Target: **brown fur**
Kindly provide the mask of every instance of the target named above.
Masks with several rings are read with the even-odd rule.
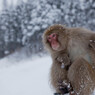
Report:
[[[66,80],[68,83],[69,81],[67,77],[67,72],[69,71],[65,68],[63,68],[65,69],[61,68],[61,64],[63,64],[56,59],[56,56],[53,55],[52,57],[53,63],[51,69],[51,75],[50,73],[51,77],[51,83],[52,85],[55,89],[57,93],[63,93],[59,90],[59,86],[57,85],[59,85],[59,81],[63,81],[62,82]],[[55,54],[56,55],[59,57],[63,58],[66,56],[64,55],[68,55],[64,52],[64,54],[62,51],[62,55],[60,52]],[[68,60],[69,62],[69,58],[65,58]],[[65,62],[65,64],[66,64],[66,63]],[[69,65],[69,64],[68,63],[68,65]]]
[[[54,61],[51,68],[51,83],[55,89],[57,93],[61,93],[61,92],[58,87],[59,83],[58,82],[60,81],[67,80],[67,70],[65,69],[61,69],[61,64],[55,61]]]
[[[70,67],[68,73],[68,77],[73,87],[76,94],[77,95],[93,95],[93,92],[95,88],[95,73],[93,71],[92,67],[87,61],[82,58],[80,58],[76,60]]]
[[[58,92],[60,91],[56,89],[57,87],[58,80],[62,79],[63,80],[68,79],[70,80],[73,87],[76,93],[80,93],[82,93],[77,95],[91,95],[88,93],[92,93],[90,89],[90,85],[92,90],[93,90],[95,86],[94,84],[95,84],[95,66],[95,52],[93,48],[91,48],[90,42],[91,38],[93,41],[95,38],[95,33],[89,30],[82,28],[71,28],[65,27],[62,25],[54,25],[52,26],[46,30],[43,37],[43,41],[46,47],[49,51],[53,60],[53,64],[51,70],[51,83],[57,91]],[[69,55],[70,60],[72,64],[67,72],[66,69],[62,69],[59,67],[61,67],[58,61],[54,60],[56,59],[56,57],[60,56],[60,53],[64,53],[65,51],[65,54]],[[51,34],[52,33],[56,33],[60,36],[58,36],[58,41],[60,42],[61,46],[57,51],[54,51],[51,47],[47,41],[47,36]],[[81,92],[80,91],[81,84],[80,86],[80,80],[81,82],[83,78],[83,81],[88,85],[84,87]],[[87,76],[91,81],[86,79]],[[84,75],[89,73],[91,74],[89,75]],[[80,72],[80,68],[84,68],[81,70]],[[63,55],[62,57],[64,57]],[[68,78],[67,76],[68,74]]]

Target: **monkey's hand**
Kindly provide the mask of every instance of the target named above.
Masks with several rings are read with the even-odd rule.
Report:
[[[58,89],[59,89],[61,93],[65,94],[70,92],[74,90],[73,89],[70,83],[71,82],[69,82],[66,80],[62,81],[59,81],[58,84]]]
[[[70,59],[69,59],[68,55],[64,53],[65,54],[61,54],[57,57],[57,61],[61,63],[61,68],[65,68],[66,66],[66,68],[71,65]]]

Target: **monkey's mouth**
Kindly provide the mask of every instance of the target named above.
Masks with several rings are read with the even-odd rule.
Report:
[[[60,45],[57,41],[53,41],[51,44],[52,49],[54,50],[58,50],[60,46]]]

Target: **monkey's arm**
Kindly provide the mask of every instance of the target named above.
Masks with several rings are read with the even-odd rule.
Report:
[[[68,69],[71,64],[69,57],[67,54],[68,53],[60,53],[57,58],[56,60],[59,62],[60,62],[61,66],[61,68],[64,68],[68,70]]]

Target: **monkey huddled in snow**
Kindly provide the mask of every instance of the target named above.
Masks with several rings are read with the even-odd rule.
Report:
[[[64,93],[70,92],[71,95],[90,95],[92,94],[95,87],[95,33],[89,30],[82,28],[69,28],[62,25],[54,25],[50,27],[45,31],[45,32],[43,36],[43,42],[48,51],[50,52],[53,62],[51,69],[51,83],[54,88],[55,88],[56,92],[57,93],[61,93],[66,94]],[[74,93],[73,94],[71,93],[74,89]]]

